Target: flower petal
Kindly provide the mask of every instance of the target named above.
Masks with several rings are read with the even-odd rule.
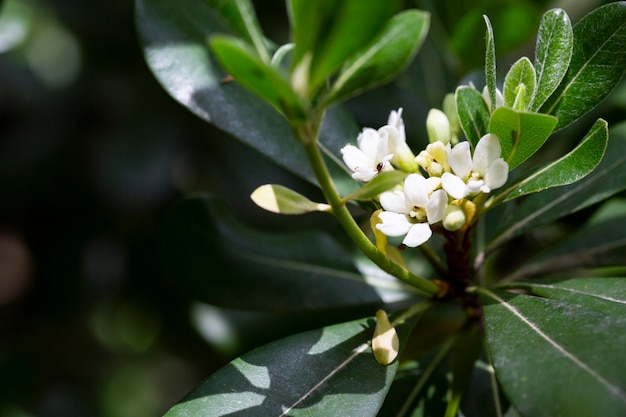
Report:
[[[459,143],[452,148],[449,155],[449,162],[450,166],[454,172],[458,177],[464,178],[468,176],[472,168],[472,159],[470,151],[470,147],[469,142],[465,141]]]
[[[352,178],[356,180],[364,182],[368,182],[372,180],[378,173],[378,170],[367,167],[356,167],[355,169],[355,173],[352,174]]]
[[[419,174],[411,174],[406,177],[404,184],[404,194],[406,195],[406,199],[407,205],[412,206],[420,207],[424,208],[428,200],[427,187],[427,182],[425,178]]]
[[[407,234],[402,243],[410,247],[415,247],[419,246],[429,240],[432,235],[432,231],[427,223],[418,223],[411,226]]]
[[[455,175],[448,173],[444,173],[442,177],[442,188],[451,196],[455,199],[459,199],[463,198],[467,196],[469,192],[465,183],[462,179]]]
[[[380,202],[382,206],[385,210],[389,212],[400,213],[404,215],[409,213],[410,209],[407,205],[406,197],[404,193],[397,190],[385,192],[380,195]]]
[[[493,190],[500,187],[505,184],[508,178],[508,163],[501,158],[498,158],[490,165],[485,175],[485,182],[488,187]]]
[[[385,211],[382,212],[377,215],[382,222],[376,225],[376,227],[379,230],[384,234],[388,236],[400,236],[404,235],[408,232],[412,225],[408,220],[406,215],[402,214]]]
[[[480,173],[484,177],[489,167],[496,159],[500,158],[501,152],[501,146],[498,137],[493,134],[487,134],[480,139],[476,146],[473,157],[473,171]]]
[[[448,197],[445,191],[441,190],[436,190],[438,191],[433,192],[429,199],[429,200],[425,207],[428,220],[429,223],[432,224],[436,223],[442,220],[444,214],[447,206]]]
[[[341,149],[342,156],[345,163],[352,171],[355,171],[357,167],[370,166],[371,164],[371,160],[360,149],[355,146],[348,144]]]
[[[364,128],[357,138],[358,145],[361,150],[372,160],[376,160],[379,153],[379,147],[380,137],[379,133],[375,130],[370,128]]]

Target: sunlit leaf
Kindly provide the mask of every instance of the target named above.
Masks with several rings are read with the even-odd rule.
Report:
[[[303,122],[306,116],[304,108],[299,98],[289,83],[277,69],[261,60],[253,49],[237,38],[223,35],[215,35],[210,40],[211,47],[222,65],[236,81],[271,104],[291,121]]]
[[[210,5],[219,12],[229,24],[233,31],[240,37],[244,39],[251,45],[253,45],[258,55],[263,62],[269,63],[269,55],[266,41],[264,37],[253,6],[250,0],[206,0]]]
[[[136,0],[136,20],[141,43],[148,66],[168,93],[195,114],[250,146],[291,172],[315,184],[316,180],[307,160],[304,150],[299,146],[287,121],[270,105],[235,82],[223,82],[228,74],[222,69],[209,49],[207,39],[214,34],[228,32],[228,18],[207,2],[196,0],[179,0],[175,4],[168,0]],[[339,157],[341,148],[352,138],[357,138],[359,128],[350,114],[339,106],[334,106],[326,113],[320,134],[320,145],[328,156],[331,173],[340,192],[345,195],[355,190],[357,185],[344,168]],[[242,36],[237,30],[232,33]]]
[[[504,106],[523,111],[527,109],[531,99],[535,86],[536,79],[535,70],[532,64],[528,58],[524,57],[518,60],[510,69],[505,78],[503,90]],[[520,87],[524,90],[520,94]]]
[[[522,416],[549,417],[560,415],[571,417],[584,417],[594,415],[617,417],[626,414],[626,364],[623,360],[623,347],[626,342],[626,315],[605,314],[579,303],[572,303],[540,297],[508,293],[499,291],[479,290],[483,306],[487,342],[498,378],[507,396]],[[548,385],[545,381],[555,381]]]
[[[510,200],[521,196],[545,190],[549,188],[567,185],[575,182],[586,176],[594,170],[603,158],[607,146],[608,136],[608,129],[606,121],[599,119],[593,126],[577,147],[562,157],[531,174],[515,185],[504,201]]]
[[[230,415],[257,417],[262,416],[329,416],[352,415],[361,417],[376,416],[396,373],[398,361],[386,367],[376,362],[369,343],[374,331],[374,318],[367,318],[294,335],[256,349],[238,358],[205,380],[181,401],[166,413],[164,417],[176,417],[210,415],[216,417]],[[397,327],[402,341],[415,322],[414,318]]]
[[[492,107],[491,110],[495,110],[496,96],[496,56],[494,35],[490,20],[486,15],[483,16],[487,28],[486,33],[485,67],[485,78],[490,102]]]
[[[541,108],[541,112],[555,115],[559,120],[557,129],[567,126],[596,106],[614,89],[621,79],[626,69],[626,51],[624,47],[626,35],[626,2],[614,2],[596,9],[587,15],[573,27],[574,42],[570,66],[560,85]]]
[[[536,89],[530,107],[530,111],[537,111],[554,91],[560,83],[568,69],[572,53],[573,35],[571,24],[567,13],[561,9],[552,9],[545,13],[542,18],[537,36],[535,56],[535,67],[537,75]]]
[[[429,14],[416,10],[410,10],[399,14],[390,19],[381,32],[367,47],[355,55],[342,67],[337,80],[333,83],[328,102],[339,101],[355,94],[386,82],[405,68],[418,50],[427,34],[429,25]]]
[[[494,111],[489,122],[489,132],[497,135],[500,141],[502,152],[501,154],[503,159],[508,162],[510,171],[518,166],[538,151],[548,138],[557,124],[557,120],[552,116],[536,113],[519,112],[505,107],[500,107]]]
[[[316,203],[312,201],[300,194],[284,186],[267,184],[257,188],[251,195],[251,199],[259,206],[271,212],[282,214],[302,214],[317,211],[330,211],[330,206],[326,204]]]
[[[481,137],[487,133],[488,129],[490,114],[489,109],[483,97],[474,87],[462,86],[456,89],[455,95],[458,114],[460,123],[463,131],[468,141],[475,147]]]
[[[164,253],[168,255],[164,260],[171,268],[177,284],[195,298],[218,306],[279,311],[303,311],[382,305],[416,298],[409,287],[384,273],[370,262],[355,255],[351,246],[343,244],[325,232],[295,232],[261,231],[246,227],[235,220],[223,205],[210,198],[197,197],[183,201],[170,210],[163,227]]]
[[[491,250],[502,243],[531,229],[582,209],[607,198],[621,191],[626,189],[626,170],[624,166],[626,162],[626,123],[610,129],[610,139],[606,150],[603,159],[593,172],[583,179],[570,185],[550,189],[529,196],[506,217],[498,231],[497,238],[491,241],[487,250]]]

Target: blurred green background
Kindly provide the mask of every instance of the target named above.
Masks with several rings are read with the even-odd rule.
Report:
[[[321,227],[316,214],[295,220],[263,213],[247,199],[253,189],[267,182],[281,183],[314,195],[316,191],[194,116],[167,95],[147,69],[135,31],[133,1],[86,2],[79,0],[4,0],[0,14],[0,417],[121,416],[143,417],[161,414],[200,381],[234,357],[258,345],[301,328],[304,318],[220,309],[200,302],[182,289],[163,249],[162,218],[181,197],[202,191],[222,197],[237,216],[256,227],[271,230],[293,227]],[[348,102],[359,124],[377,127],[385,123],[388,111],[403,106],[410,143],[420,146],[426,142],[423,124],[429,107],[440,107],[442,98],[462,81],[473,80],[482,88],[480,67],[484,56],[484,14],[488,14],[494,26],[500,68],[506,70],[520,55],[534,56],[534,35],[542,12],[552,7],[564,7],[574,22],[603,1],[433,1],[406,2],[433,13],[430,35],[415,63],[395,82]],[[267,35],[277,43],[288,42],[288,25],[283,0],[254,1]],[[610,121],[623,119],[625,90],[621,88],[601,109]],[[219,269],[206,279],[220,279]]]

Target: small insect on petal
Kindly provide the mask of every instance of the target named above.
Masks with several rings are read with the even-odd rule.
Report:
[[[372,342],[372,347],[374,356],[377,362],[383,365],[389,365],[395,360],[398,355],[399,349],[399,341],[397,333],[395,329],[391,324],[385,311],[379,309],[376,313],[376,325]]]

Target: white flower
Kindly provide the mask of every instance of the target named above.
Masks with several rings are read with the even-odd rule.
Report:
[[[504,98],[502,92],[498,89],[496,87],[496,103],[494,108],[493,105],[492,105],[488,89],[488,85],[483,88],[482,94],[483,98],[485,101],[488,107],[492,112],[497,108],[502,107],[504,104]]]
[[[399,107],[398,111],[392,110],[389,115],[387,124],[379,129],[379,133],[382,135],[386,134],[388,138],[389,150],[394,156],[391,162],[398,167],[407,172],[414,172],[418,169],[414,160],[415,156],[406,142],[405,126],[402,117],[402,113],[403,109]]]
[[[451,128],[449,120],[445,113],[442,111],[434,108],[429,111],[426,121],[427,134],[430,143],[441,142],[445,145],[449,144],[451,141]]]
[[[393,154],[389,152],[388,135],[382,135],[376,130],[369,128],[364,128],[357,138],[358,147],[350,144],[343,147],[341,151],[345,163],[353,172],[352,177],[357,180],[367,182],[374,178],[379,172],[393,170],[393,168],[390,164]]]
[[[479,192],[488,193],[492,190],[501,187],[508,179],[508,164],[500,157],[501,147],[497,136],[493,134],[487,134],[480,139],[476,146],[473,157],[470,153],[470,146],[468,142],[461,142],[451,149],[448,160],[453,173],[447,172],[441,176],[443,189],[451,196],[457,200]]]
[[[375,227],[387,236],[401,236],[406,235],[402,243],[410,247],[416,247],[427,241],[433,235],[429,223],[433,224],[441,221],[446,209],[448,198],[446,192],[440,189],[440,179],[436,177],[426,178],[418,174],[411,174],[405,179],[403,191],[398,190],[382,193],[380,197],[380,202],[384,210],[378,216],[382,222]]]

